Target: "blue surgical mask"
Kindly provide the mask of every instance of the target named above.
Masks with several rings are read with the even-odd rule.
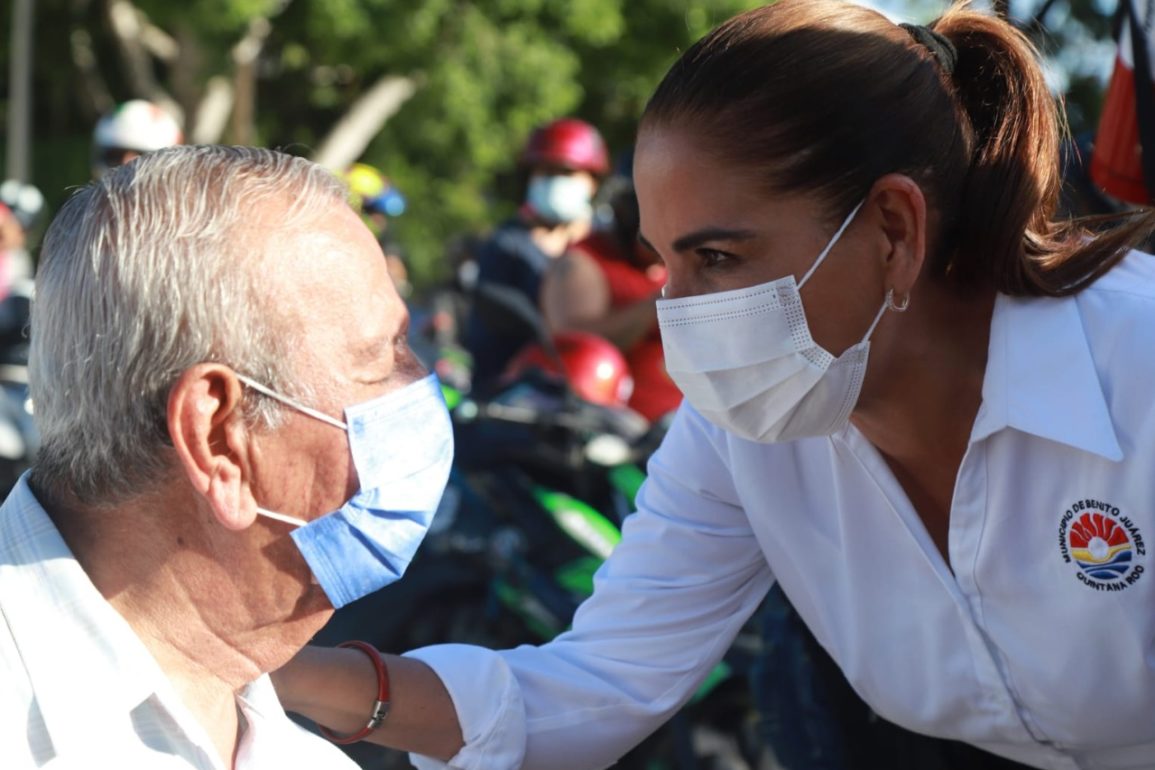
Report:
[[[528,188],[526,202],[541,218],[549,222],[562,224],[589,218],[592,214],[590,187],[587,178],[575,175],[562,174],[549,176],[537,175],[531,178]]]
[[[298,527],[290,534],[334,608],[340,608],[399,579],[406,570],[431,523],[447,481],[454,451],[450,418],[436,376],[432,374],[400,390],[345,409],[345,423],[293,400],[241,375],[237,376],[244,384],[303,413],[346,431],[360,489],[339,509],[308,522],[298,518],[260,508],[257,513]]]

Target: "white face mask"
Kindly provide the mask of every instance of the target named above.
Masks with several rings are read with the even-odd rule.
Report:
[[[530,180],[526,201],[536,214],[548,222],[562,224],[590,218],[592,214],[591,192],[588,180],[584,176],[563,174],[550,176],[536,175]]]
[[[745,439],[766,443],[833,434],[845,425],[860,393],[868,358],[869,338],[888,305],[884,303],[861,341],[836,358],[812,341],[799,291],[830,252],[862,206],[861,202],[849,215],[799,283],[790,276],[748,288],[657,302],[667,371],[693,407],[714,424]]]

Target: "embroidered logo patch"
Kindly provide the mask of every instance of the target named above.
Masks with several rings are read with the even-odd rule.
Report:
[[[1086,499],[1077,501],[1065,511],[1060,521],[1059,532],[1060,553],[1066,563],[1074,563],[1077,567],[1076,578],[1094,590],[1113,591],[1123,590],[1136,582],[1144,572],[1144,566],[1137,561],[1146,555],[1145,545],[1139,529],[1129,517],[1121,513],[1119,508],[1106,502]]]

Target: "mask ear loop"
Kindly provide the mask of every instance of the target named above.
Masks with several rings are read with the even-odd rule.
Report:
[[[810,268],[805,274],[796,286],[801,289],[835,246],[858,212],[865,203],[865,199],[858,203],[846,218],[837,230],[825,248],[824,248]]]
[[[303,527],[309,523],[305,520],[269,510],[258,506],[255,510],[260,514],[271,519],[298,527]]]
[[[344,431],[348,430],[347,424],[313,408],[309,407],[278,393],[242,374],[236,373],[237,378],[243,383],[262,394],[287,405],[307,415],[336,427]]]
[[[280,394],[248,377],[240,373],[236,373],[237,378],[244,384],[262,394],[298,410],[307,415],[336,427],[347,432],[347,424],[321,412]],[[256,511],[265,517],[297,527],[305,526],[308,522],[302,519],[257,506]]]

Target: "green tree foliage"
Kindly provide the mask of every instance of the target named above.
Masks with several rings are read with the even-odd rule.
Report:
[[[647,96],[677,54],[716,23],[755,3],[748,0],[257,0],[135,0],[135,7],[177,46],[177,55],[151,59],[156,80],[183,108],[191,124],[210,78],[235,74],[234,46],[261,18],[270,20],[257,68],[254,142],[310,155],[359,96],[384,75],[409,77],[418,85],[414,96],[388,121],[361,158],[381,168],[410,199],[409,211],[395,221],[395,234],[410,253],[418,278],[429,280],[445,270],[445,247],[457,234],[481,231],[513,211],[518,188],[515,158],[533,126],[562,115],[578,115],[601,127],[615,152],[631,145],[635,122]],[[89,38],[97,74],[114,102],[138,96],[109,21],[110,0],[40,0],[37,5],[36,93],[37,179],[56,203],[63,197],[63,188],[87,179],[87,139],[102,105],[78,74],[74,34]]]
[[[519,189],[515,172],[517,153],[533,127],[555,117],[576,113],[601,128],[615,151],[628,147],[645,98],[680,51],[720,21],[755,3],[743,0],[489,0],[481,2],[382,0],[296,0],[278,20],[270,63],[280,75],[262,86],[261,137],[270,144],[313,146],[354,97],[383,74],[412,76],[418,84],[417,94],[384,127],[363,158],[384,170],[411,199],[410,211],[394,223],[398,237],[409,250],[420,277],[428,278],[445,269],[444,246],[454,234],[479,231],[512,212]]]
[[[601,128],[615,153],[628,148],[646,98],[677,55],[711,27],[759,0],[195,0],[134,0],[144,19],[170,42],[169,55],[151,48],[149,73],[184,110],[191,126],[211,78],[237,79],[236,44],[267,20],[256,65],[252,141],[310,156],[356,100],[383,76],[411,78],[417,89],[367,147],[361,159],[381,168],[410,199],[409,211],[394,222],[394,233],[410,254],[419,283],[445,273],[447,245],[459,234],[480,232],[514,211],[520,187],[515,160],[532,127],[560,115],[579,115]],[[126,0],[37,0],[35,52],[35,173],[51,202],[59,203],[66,187],[86,180],[89,135],[102,104],[142,95],[110,22],[110,7]],[[1047,15],[1043,47],[1060,65],[1076,130],[1093,130],[1112,53],[1108,23],[1114,5],[1097,0],[1057,0]],[[937,0],[888,0],[886,6],[906,16],[930,18],[946,4]],[[1022,22],[1031,17],[1043,0],[1013,0],[1009,12]],[[0,39],[0,74],[6,75],[8,38]],[[84,49],[93,61],[85,73],[82,63]],[[6,28],[11,5],[0,5]],[[0,113],[4,108],[6,87],[0,84]],[[238,136],[229,129],[221,141]]]

